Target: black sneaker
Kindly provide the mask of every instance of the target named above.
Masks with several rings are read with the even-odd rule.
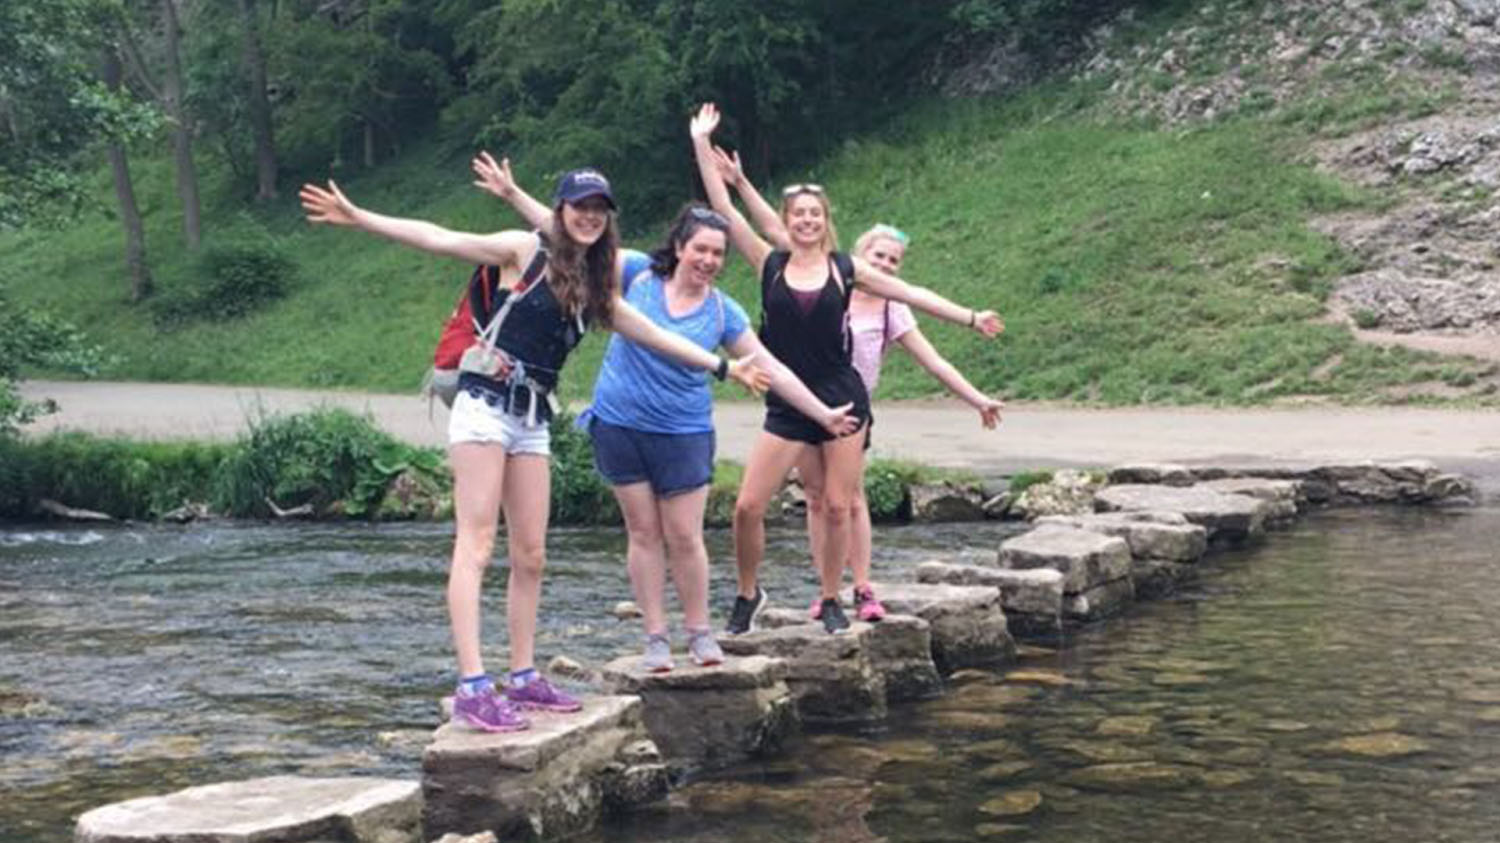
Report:
[[[830,634],[837,634],[847,632],[851,625],[844,613],[839,601],[835,598],[826,598],[820,604],[820,614],[826,632]]]
[[[754,631],[756,619],[767,604],[767,595],[763,588],[757,584],[754,597],[749,599],[737,595],[726,630],[729,635],[738,635]]]

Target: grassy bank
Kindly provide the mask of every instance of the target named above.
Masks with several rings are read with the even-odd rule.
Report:
[[[1479,364],[1357,344],[1345,328],[1318,322],[1329,283],[1351,265],[1333,242],[1306,227],[1310,216],[1372,204],[1372,198],[1292,161],[1313,128],[1302,122],[1243,116],[1183,130],[1095,118],[1085,109],[1105,94],[1082,82],[1039,87],[1017,98],[937,101],[916,105],[884,131],[852,141],[808,173],[787,173],[786,180],[814,178],[829,187],[845,244],[875,220],[896,223],[914,237],[905,274],[961,302],[998,308],[1009,328],[996,343],[924,318],[929,335],[981,388],[1013,397],[1122,404],[1173,403],[1251,404],[1307,396],[1354,402],[1394,400],[1392,388],[1414,382],[1472,383]],[[127,305],[116,222],[96,214],[62,231],[0,234],[0,276],[22,300],[47,305],[79,323],[118,357],[113,377],[403,391],[417,388],[442,319],[457,295],[468,269],[350,232],[305,226],[289,190],[282,200],[251,215],[219,208],[207,229],[269,238],[299,265],[289,296],[240,319],[162,327],[145,307]],[[354,200],[380,210],[478,231],[514,225],[513,215],[468,185],[466,160],[429,147],[343,185]],[[191,283],[197,265],[180,251],[168,171],[154,162],[139,172],[153,258],[164,293]],[[880,387],[884,397],[932,394],[938,385],[898,354]],[[604,343],[593,336],[566,371],[564,398],[586,398]],[[749,274],[738,260],[723,284],[755,313],[759,307]],[[626,217],[629,230],[651,233],[662,225]],[[520,162],[522,181],[545,193],[543,181]],[[684,159],[680,176],[686,192],[692,165]]]

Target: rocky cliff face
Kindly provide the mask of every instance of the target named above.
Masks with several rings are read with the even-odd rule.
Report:
[[[1347,323],[1364,339],[1500,360],[1500,96],[1500,0],[1206,0],[1164,32],[1150,36],[1137,13],[1127,10],[1068,49],[1068,75],[1107,86],[1109,94],[1096,106],[1103,115],[1154,119],[1180,128],[1237,116],[1258,115],[1306,132],[1292,154],[1377,193],[1375,210],[1310,221],[1311,225],[1339,241],[1357,261],[1356,269],[1334,283],[1327,318]],[[1037,61],[1011,54],[1001,44],[950,76],[945,90],[956,95],[1003,91],[1036,77]]]

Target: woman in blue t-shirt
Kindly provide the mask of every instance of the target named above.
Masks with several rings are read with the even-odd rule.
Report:
[[[708,621],[708,558],[701,531],[715,454],[711,391],[703,374],[638,344],[611,337],[595,386],[592,405],[578,419],[592,437],[597,469],[609,483],[624,515],[628,536],[627,565],[636,600],[642,611],[646,634],[644,668],[656,672],[670,671],[673,665],[664,608],[665,580],[670,569],[682,605],[690,657],[698,665],[718,664],[723,658]],[[723,347],[738,356],[755,355],[756,363],[771,375],[771,389],[834,434],[852,429],[854,422],[844,408],[830,409],[762,347],[742,307],[714,285],[727,257],[729,223],[723,216],[701,205],[687,205],[675,219],[663,244],[649,255],[625,250],[622,297],[656,325],[708,350]],[[519,190],[507,165],[482,154],[474,163],[480,186],[510,203],[534,226],[548,226],[551,210]]]

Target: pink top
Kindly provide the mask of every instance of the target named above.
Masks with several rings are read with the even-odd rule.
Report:
[[[877,385],[885,351],[900,337],[916,327],[916,321],[909,307],[903,303],[890,301],[880,310],[864,314],[858,314],[851,311],[849,324],[852,335],[852,363],[864,382],[869,393],[873,394]]]

